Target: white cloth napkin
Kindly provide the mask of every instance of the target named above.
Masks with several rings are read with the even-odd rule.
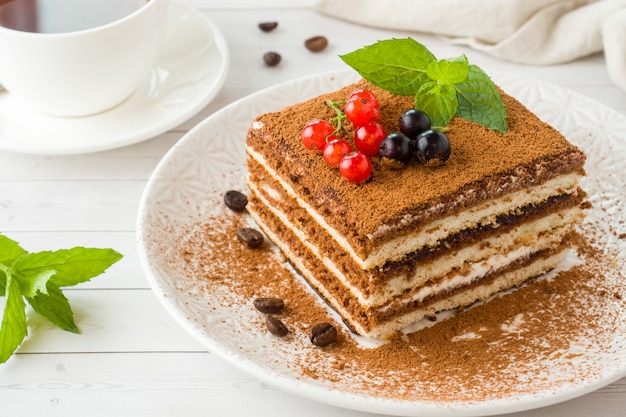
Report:
[[[452,42],[467,45],[501,59],[531,65],[546,65],[564,63],[600,51],[604,51],[609,74],[616,85],[626,90],[626,0],[318,0],[314,5],[319,12],[356,23],[395,30],[423,32],[445,36]]]

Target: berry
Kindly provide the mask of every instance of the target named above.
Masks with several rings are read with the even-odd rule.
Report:
[[[427,130],[431,129],[431,121],[427,114],[420,110],[414,109],[410,109],[401,114],[398,122],[398,126],[401,132],[403,133],[411,139],[416,139],[418,135]]]
[[[371,91],[364,89],[358,89],[354,91],[353,91],[349,97],[350,100],[354,97],[361,98],[365,100],[373,107],[377,109],[379,108],[379,104],[376,97],[375,96]]]
[[[322,154],[325,161],[329,166],[334,167],[338,167],[343,157],[352,151],[350,144],[344,140],[340,139],[332,139],[327,145],[324,149]]]
[[[369,157],[358,151],[347,154],[341,161],[339,167],[340,174],[349,181],[355,183],[360,183],[366,180],[371,176],[372,168],[372,164]]]
[[[347,100],[345,105],[344,112],[347,118],[357,127],[362,125],[368,121],[373,117],[375,113],[374,108],[368,101],[360,97],[356,96]]]
[[[314,119],[316,120],[309,121],[302,130],[301,137],[303,143],[306,148],[313,151],[323,151],[329,141],[335,138],[333,126],[329,122],[318,119]]]
[[[419,135],[414,146],[414,155],[420,162],[428,166],[439,166],[446,162],[450,155],[451,150],[449,140],[445,134],[436,130],[427,130]]]
[[[366,155],[371,156],[378,155],[380,144],[386,135],[383,127],[377,122],[371,120],[358,127],[355,133],[355,147]]]
[[[381,118],[381,113],[378,107],[372,107],[372,115],[370,119],[370,120],[375,121],[380,123],[382,119]]]
[[[411,140],[404,134],[397,131],[386,136],[381,143],[379,149],[379,156],[381,157],[390,159],[407,165],[411,160],[412,154]]]

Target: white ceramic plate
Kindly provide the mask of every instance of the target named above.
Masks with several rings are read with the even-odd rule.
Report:
[[[113,109],[96,115],[74,118],[52,117],[32,110],[5,91],[0,89],[0,150],[34,154],[74,154],[101,151],[133,144],[156,136],[185,121],[206,106],[217,94],[225,81],[229,64],[229,52],[222,34],[210,20],[190,7],[172,1],[168,13],[168,26],[165,44],[156,64],[136,92],[127,100]]]
[[[452,417],[490,415],[526,410],[561,402],[602,387],[626,375],[626,320],[618,321],[616,334],[604,332],[602,336],[610,339],[611,353],[586,352],[577,357],[577,367],[593,370],[594,377],[566,383],[561,379],[553,385],[543,385],[522,394],[518,392],[504,393],[502,398],[487,401],[463,402],[402,401],[350,393],[339,384],[328,381],[310,379],[297,373],[296,358],[288,351],[277,350],[264,332],[234,331],[245,327],[250,318],[246,313],[221,301],[230,296],[212,294],[199,287],[170,261],[175,251],[167,250],[174,238],[170,233],[182,226],[201,222],[222,209],[221,199],[226,189],[244,189],[245,162],[244,141],[249,124],[255,116],[342,86],[358,79],[353,71],[342,71],[296,80],[261,91],[228,106],[203,121],[172,148],[156,169],[145,190],[138,217],[138,246],[149,281],[166,308],[183,326],[209,349],[257,378],[282,389],[311,399],[347,408],[390,415]],[[494,74],[497,83],[563,132],[570,140],[584,149],[588,155],[588,176],[584,184],[595,207],[588,215],[588,220],[609,231],[611,224],[618,225],[626,209],[624,185],[623,156],[626,150],[626,118],[611,109],[580,95],[553,85],[508,74]],[[608,232],[604,243],[626,254],[626,240]],[[540,364],[537,369],[551,369],[549,364]],[[534,386],[530,375],[529,388]]]

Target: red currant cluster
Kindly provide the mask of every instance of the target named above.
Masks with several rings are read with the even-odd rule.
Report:
[[[372,165],[369,156],[379,155],[379,147],[386,134],[380,122],[380,113],[378,101],[373,93],[364,89],[358,89],[351,93],[342,112],[338,107],[336,102],[329,101],[327,104],[334,108],[338,116],[334,119],[336,126],[325,120],[316,119],[307,123],[302,131],[302,142],[307,149],[322,152],[324,161],[331,167],[339,168],[341,175],[349,181],[355,183],[363,182],[371,177]],[[344,117],[352,122],[355,128],[354,141],[355,151],[349,142],[337,136],[342,130],[342,121]]]

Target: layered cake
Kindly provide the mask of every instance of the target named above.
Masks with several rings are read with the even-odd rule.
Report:
[[[302,127],[312,119],[331,119],[336,114],[325,102],[345,100],[355,89],[367,88],[378,98],[383,125],[388,133],[397,130],[398,116],[413,105],[413,97],[392,95],[364,80],[276,112],[259,115],[252,123],[247,136],[249,202],[247,209],[267,236],[280,248],[288,260],[324,300],[339,313],[353,332],[368,337],[389,338],[413,323],[442,311],[467,306],[519,285],[554,268],[571,249],[575,225],[583,218],[585,194],[579,187],[579,180],[584,174],[584,154],[515,99],[502,92],[507,112],[508,133],[504,134],[457,117],[453,118],[446,132],[453,150],[444,166],[432,167],[413,162],[401,167],[372,156],[373,171],[370,180],[357,184],[346,181],[337,171],[326,164],[319,153],[306,149],[301,142]]]

